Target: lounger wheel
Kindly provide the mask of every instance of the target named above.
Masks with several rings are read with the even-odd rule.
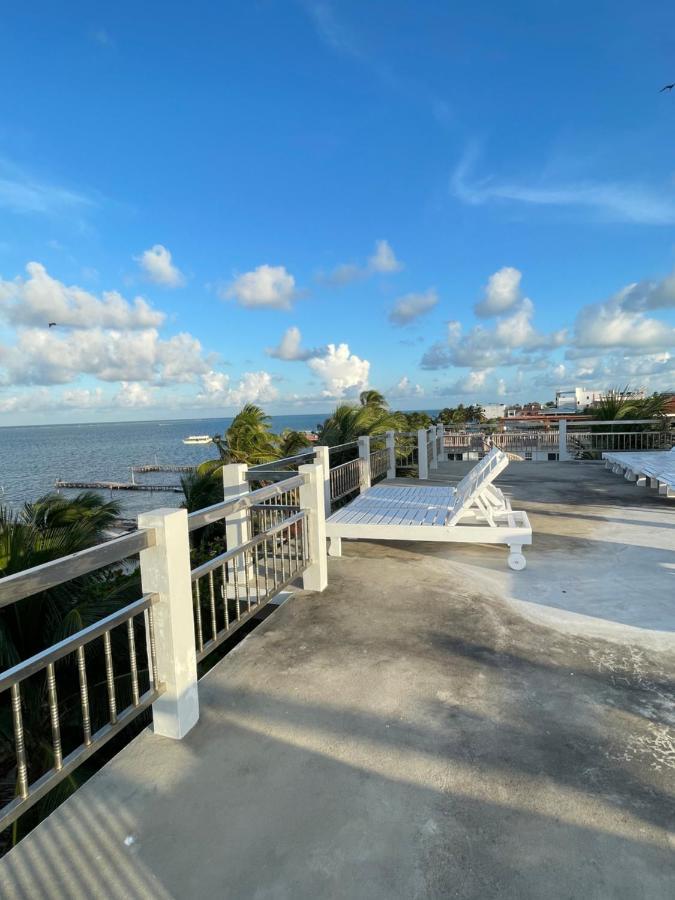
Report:
[[[515,571],[520,571],[526,568],[526,559],[523,553],[517,552],[510,552],[508,558],[508,564],[509,568]]]

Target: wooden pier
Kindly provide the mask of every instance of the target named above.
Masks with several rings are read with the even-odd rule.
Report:
[[[153,492],[167,492],[182,493],[182,487],[179,485],[167,484],[145,484],[130,482],[98,481],[71,481],[57,480],[54,486],[58,489],[87,489],[108,490],[112,491],[119,490]]]
[[[131,472],[135,474],[158,472],[183,473],[187,473],[195,471],[197,467],[190,465],[179,465],[148,464],[142,465],[131,466]]]

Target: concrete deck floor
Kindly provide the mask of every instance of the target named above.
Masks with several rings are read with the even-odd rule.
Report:
[[[248,898],[279,900],[330,898],[672,898],[675,894],[675,712],[673,702],[675,607],[675,505],[592,464],[513,463],[499,481],[517,508],[527,509],[536,534],[524,573],[507,570],[505,549],[455,545],[344,543],[345,556],[330,562],[330,588],[321,595],[300,592],[270,617],[200,683],[202,719],[185,740],[176,743],[145,732],[7,856],[0,865],[1,897]],[[467,466],[449,463],[437,477],[457,479]]]

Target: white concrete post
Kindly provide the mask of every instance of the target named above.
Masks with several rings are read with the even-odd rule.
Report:
[[[388,458],[387,477],[388,479],[396,477],[396,461],[395,438],[395,432],[392,430],[386,432],[386,446],[388,453]]]
[[[567,420],[562,418],[559,421],[559,461],[569,460],[571,458],[568,452],[567,445]]]
[[[309,564],[303,575],[303,586],[305,590],[322,591],[327,587],[327,556],[324,499],[323,467],[319,462],[300,466],[297,472],[305,477],[305,482],[300,488],[300,507],[308,512],[304,527],[307,529],[307,541]]]
[[[436,427],[437,432],[438,448],[438,457],[439,461],[446,461],[445,442],[444,438],[445,434],[445,426],[442,424],[438,424]]]
[[[370,456],[370,436],[367,435],[358,437],[358,453],[359,457],[362,461],[361,468],[360,493],[371,487]]]
[[[196,723],[199,717],[196,656],[187,511],[183,509],[160,508],[140,515],[138,519],[138,529],[154,529],[156,538],[154,546],[140,552],[141,581],[143,593],[156,593],[159,598],[153,609],[158,681],[164,684],[164,693],[153,703],[153,728],[155,733],[177,739],[184,737]]]
[[[435,426],[429,426],[428,437],[431,441],[432,445],[432,452],[431,469],[438,469],[438,445],[437,432]]]
[[[427,447],[427,429],[418,429],[418,477],[423,480],[428,479],[429,469],[428,470]]]
[[[330,473],[330,447],[321,445],[315,447],[316,459],[322,466],[323,472],[324,504],[326,518],[330,516],[332,511],[331,498]]]
[[[249,486],[246,476],[248,467],[244,464],[234,463],[222,466],[222,476],[225,502],[249,492]],[[238,512],[228,515],[226,521],[226,540],[228,549],[241,545],[250,539],[250,531],[247,513],[245,509]]]

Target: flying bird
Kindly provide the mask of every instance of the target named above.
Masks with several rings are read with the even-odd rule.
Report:
[[[671,83],[673,84],[667,84],[658,92],[671,91],[675,88],[675,83]]]
[[[49,322],[48,325],[49,328],[51,328],[57,325],[57,323],[55,322]]]

